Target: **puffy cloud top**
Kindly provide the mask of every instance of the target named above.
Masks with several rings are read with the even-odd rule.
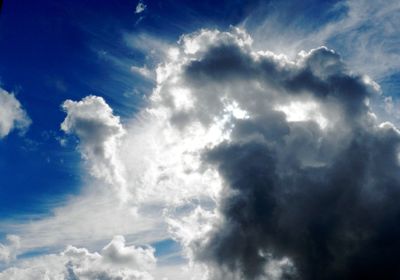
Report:
[[[134,268],[137,267],[150,268],[154,265],[156,261],[154,255],[154,250],[151,248],[137,248],[133,246],[125,246],[125,240],[123,236],[115,236],[109,244],[103,248],[102,253],[103,257],[109,261],[113,263],[123,265]]]
[[[61,128],[67,133],[74,133],[83,141],[88,145],[93,146],[93,152],[101,154],[105,156],[107,152],[106,147],[101,145],[111,140],[116,136],[123,134],[123,129],[120,123],[119,117],[113,115],[112,109],[108,105],[103,98],[94,96],[88,96],[77,102],[70,100],[66,100],[61,107],[67,112],[67,117],[61,125]]]
[[[103,98],[95,96],[88,96],[79,101],[66,100],[62,106],[67,115],[61,126],[62,130],[69,134],[75,134],[80,140],[79,149],[89,165],[90,171],[93,176],[104,179],[109,183],[121,191],[121,195],[125,196],[125,181],[122,175],[122,168],[119,162],[117,154],[120,138],[124,135],[125,131],[118,116],[114,116],[112,110],[104,100]]]

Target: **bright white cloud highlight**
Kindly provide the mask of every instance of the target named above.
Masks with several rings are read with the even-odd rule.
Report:
[[[31,121],[24,109],[22,107],[21,103],[18,101],[13,93],[10,93],[0,88],[0,139],[6,136],[15,129],[23,133],[28,128],[31,123]]]

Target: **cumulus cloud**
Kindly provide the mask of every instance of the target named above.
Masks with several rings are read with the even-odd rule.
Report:
[[[115,236],[113,240],[109,244],[103,248],[102,253],[103,257],[111,262],[118,264],[131,266],[132,267],[151,267],[155,263],[154,250],[149,248],[145,249],[141,248],[137,248],[133,246],[129,247],[125,247],[125,240],[123,236]]]
[[[155,211],[145,211],[139,210],[137,213],[132,211],[130,203],[120,203],[119,199],[110,188],[104,187],[97,181],[83,187],[83,193],[68,200],[53,209],[50,215],[40,216],[34,215],[24,216],[22,221],[13,222],[9,221],[4,221],[0,223],[0,227],[21,237],[22,242],[20,252],[24,253],[38,250],[42,251],[48,249],[55,250],[68,244],[74,244],[77,246],[84,246],[93,247],[115,235],[126,235],[136,244],[150,244],[168,238],[168,236],[160,213]],[[155,209],[154,205],[151,209]]]
[[[120,236],[115,236],[112,241],[99,252],[91,252],[85,248],[77,248],[69,245],[61,254],[51,254],[30,259],[21,262],[18,266],[9,268],[0,273],[0,279],[32,280],[41,279],[68,280],[80,279],[81,280],[93,280],[97,279],[114,280],[152,280],[153,278],[149,272],[154,268],[156,261],[154,254],[154,249],[150,247],[143,248],[126,245],[124,237]]]
[[[13,93],[10,93],[0,88],[0,139],[8,135],[12,130],[16,129],[23,133],[27,129],[31,123],[31,121],[24,109],[22,107],[20,103],[16,98]]]
[[[114,116],[112,110],[104,100],[103,98],[94,96],[88,96],[79,101],[66,100],[62,106],[67,115],[61,126],[62,130],[69,134],[75,134],[79,139],[79,149],[83,157],[88,163],[90,172],[94,177],[104,179],[113,186],[117,188],[120,193],[122,199],[127,199],[126,183],[122,174],[123,169],[118,159],[117,154],[120,138],[124,135],[125,131],[118,116]]]
[[[18,253],[18,251],[20,247],[20,240],[19,236],[15,235],[8,235],[6,236],[7,242],[6,244],[1,244],[0,242],[0,262],[8,263],[11,261],[15,260]]]
[[[171,230],[187,249],[188,256],[207,267],[208,279],[255,279],[350,279],[379,278],[382,274],[393,280],[399,276],[396,261],[399,255],[397,218],[400,212],[397,201],[400,197],[398,147],[400,139],[399,131],[390,123],[379,124],[369,105],[369,99],[379,94],[379,88],[370,78],[350,71],[337,53],[325,47],[299,53],[294,60],[266,51],[253,51],[251,38],[242,30],[234,29],[230,32],[204,30],[181,38],[178,59],[172,59],[157,69],[157,87],[152,97],[154,111],[168,119],[171,126],[179,131],[182,138],[194,136],[189,131],[203,131],[205,135],[212,130],[217,137],[203,137],[202,145],[197,146],[203,170],[216,168],[223,181],[223,189],[216,198],[216,209],[210,208],[207,215],[196,214],[191,220],[186,216],[171,221]],[[197,230],[192,221],[208,224],[202,231]]]

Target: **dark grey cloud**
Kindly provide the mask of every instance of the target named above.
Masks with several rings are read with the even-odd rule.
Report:
[[[378,124],[368,104],[368,99],[378,92],[376,85],[366,77],[352,73],[336,53],[324,47],[300,54],[294,62],[270,53],[253,53],[250,44],[241,44],[231,38],[232,33],[217,33],[211,41],[202,40],[202,35],[192,38],[205,44],[182,68],[183,86],[190,89],[194,106],[182,109],[172,106],[171,122],[182,129],[196,121],[208,127],[226,112],[226,103],[233,102],[248,115],[244,118],[232,117],[228,125],[231,129],[230,138],[203,151],[203,163],[217,169],[225,184],[217,207],[221,219],[203,239],[191,245],[196,259],[208,265],[211,279],[227,279],[223,271],[229,271],[237,279],[293,279],[310,280],[359,279],[400,279],[400,268],[397,263],[400,258],[400,180],[398,150],[400,134],[391,123]],[[289,122],[289,112],[282,112],[278,107],[293,103],[315,102],[316,106],[314,110],[324,116],[328,126],[322,127],[309,111],[309,117]],[[169,107],[173,98],[161,89],[165,104]],[[272,273],[268,267],[285,259],[290,260],[275,266],[279,273]]]
[[[286,158],[282,165],[279,149],[292,148],[288,142],[272,144],[253,141],[242,143],[224,143],[208,152],[206,159],[217,167],[227,184],[227,190],[221,202],[220,210],[225,220],[214,231],[205,247],[200,249],[200,258],[206,261],[211,259],[219,265],[240,271],[245,279],[254,279],[263,274],[268,258],[259,252],[270,253],[276,258],[289,257],[294,263],[297,272],[292,278],[297,279],[376,279],[385,275],[386,279],[397,279],[400,272],[396,261],[400,256],[398,220],[400,216],[400,207],[398,203],[400,197],[397,147],[400,139],[398,133],[391,129],[384,132],[373,133],[363,131],[357,132],[343,150],[339,153],[325,166],[302,166],[297,157]],[[323,152],[314,146],[313,137],[309,140],[303,137],[297,148],[317,152]]]

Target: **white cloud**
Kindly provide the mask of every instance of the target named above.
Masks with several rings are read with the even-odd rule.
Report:
[[[128,33],[124,33],[124,40],[128,47],[130,47],[144,54],[146,59],[151,62],[151,66],[154,66],[161,62],[163,62],[165,58],[176,56],[177,49],[173,47],[170,43],[150,34],[146,33],[133,33],[135,34]]]
[[[22,107],[20,103],[16,98],[13,93],[10,93],[0,88],[0,139],[8,135],[12,130],[16,129],[23,133],[27,129],[31,123],[30,119]]]
[[[6,244],[1,244],[0,242],[0,262],[8,263],[11,261],[15,260],[18,253],[18,251],[20,247],[20,237],[16,235],[8,235],[6,236],[7,242]]]
[[[154,255],[154,249],[148,248],[137,248],[133,246],[127,247],[125,245],[125,238],[122,236],[115,236],[109,244],[103,248],[101,252],[104,259],[110,262],[115,264],[124,265],[135,268],[136,267],[140,267],[148,269],[154,266],[156,261]]]
[[[51,254],[32,258],[21,261],[18,265],[7,269],[0,273],[0,280],[10,279],[20,280],[52,279],[51,280],[71,279],[92,280],[100,279],[119,280],[152,280],[153,278],[149,272],[154,269],[156,263],[156,259],[154,255],[154,249],[150,247],[144,248],[126,245],[124,237],[120,236],[115,236],[112,241],[99,252],[91,253],[88,249],[69,246],[60,254]]]
[[[17,234],[21,237],[21,245],[20,252],[23,253],[50,248],[53,250],[57,250],[67,244],[74,244],[80,246],[89,246],[93,247],[115,235],[124,235],[129,237],[129,241],[138,244],[142,244],[151,243],[168,238],[166,227],[163,223],[160,213],[155,210],[149,212],[145,212],[141,210],[133,210],[131,204],[127,203],[121,204],[119,198],[115,196],[113,191],[106,187],[102,187],[101,182],[93,182],[85,186],[81,194],[62,202],[62,206],[55,206],[53,201],[49,206],[55,207],[50,215],[42,216],[32,216],[20,217],[20,220],[16,222],[8,221],[3,221],[0,226],[10,232]]]
[[[306,8],[297,2],[289,3],[284,2],[278,4],[276,8],[265,13],[263,8],[254,10],[242,24],[250,33],[255,40],[254,48],[262,50],[266,48],[277,53],[283,53],[293,59],[299,51],[309,49],[319,45],[326,45],[336,50],[354,71],[366,74],[379,83],[385,90],[385,95],[370,100],[376,115],[381,121],[390,120],[398,125],[400,121],[399,114],[394,110],[388,110],[381,104],[385,103],[385,98],[391,95],[396,96],[396,78],[400,70],[400,50],[399,46],[400,36],[400,23],[397,19],[400,12],[400,2],[395,0],[386,1],[350,0],[342,0],[331,4],[327,3],[322,4],[325,8],[321,9],[323,20],[317,24],[313,21],[304,20],[304,12],[296,13],[296,7],[300,6]],[[395,98],[393,102],[394,106],[398,106],[398,102]],[[264,3],[260,5],[265,9]]]
[[[141,1],[139,1],[136,7],[135,12],[136,14],[140,14],[140,13],[144,12],[147,7],[147,5],[146,5]]]
[[[140,75],[145,78],[150,80],[154,80],[155,78],[155,73],[150,69],[146,66],[141,67],[135,66],[131,66],[131,70],[132,72]]]
[[[90,172],[94,177],[103,179],[117,189],[122,200],[128,200],[128,195],[126,188],[126,183],[123,176],[123,169],[117,157],[117,152],[120,142],[120,138],[124,135],[125,131],[120,122],[119,117],[113,115],[112,109],[108,105],[103,98],[94,96],[89,96],[77,102],[69,100],[65,101],[62,106],[67,115],[61,126],[62,130],[69,134],[75,134],[80,139],[79,149],[88,164]]]
[[[339,21],[330,23],[319,31],[315,36],[317,40],[328,42],[327,41],[333,38],[338,38],[337,48],[340,48],[345,57],[354,68],[373,77],[374,79],[381,80],[400,69],[400,58],[398,46],[396,42],[400,39],[400,35],[398,31],[400,27],[400,23],[396,20],[400,11],[400,3],[396,1],[345,1],[337,5],[342,5],[348,10],[345,17]]]

